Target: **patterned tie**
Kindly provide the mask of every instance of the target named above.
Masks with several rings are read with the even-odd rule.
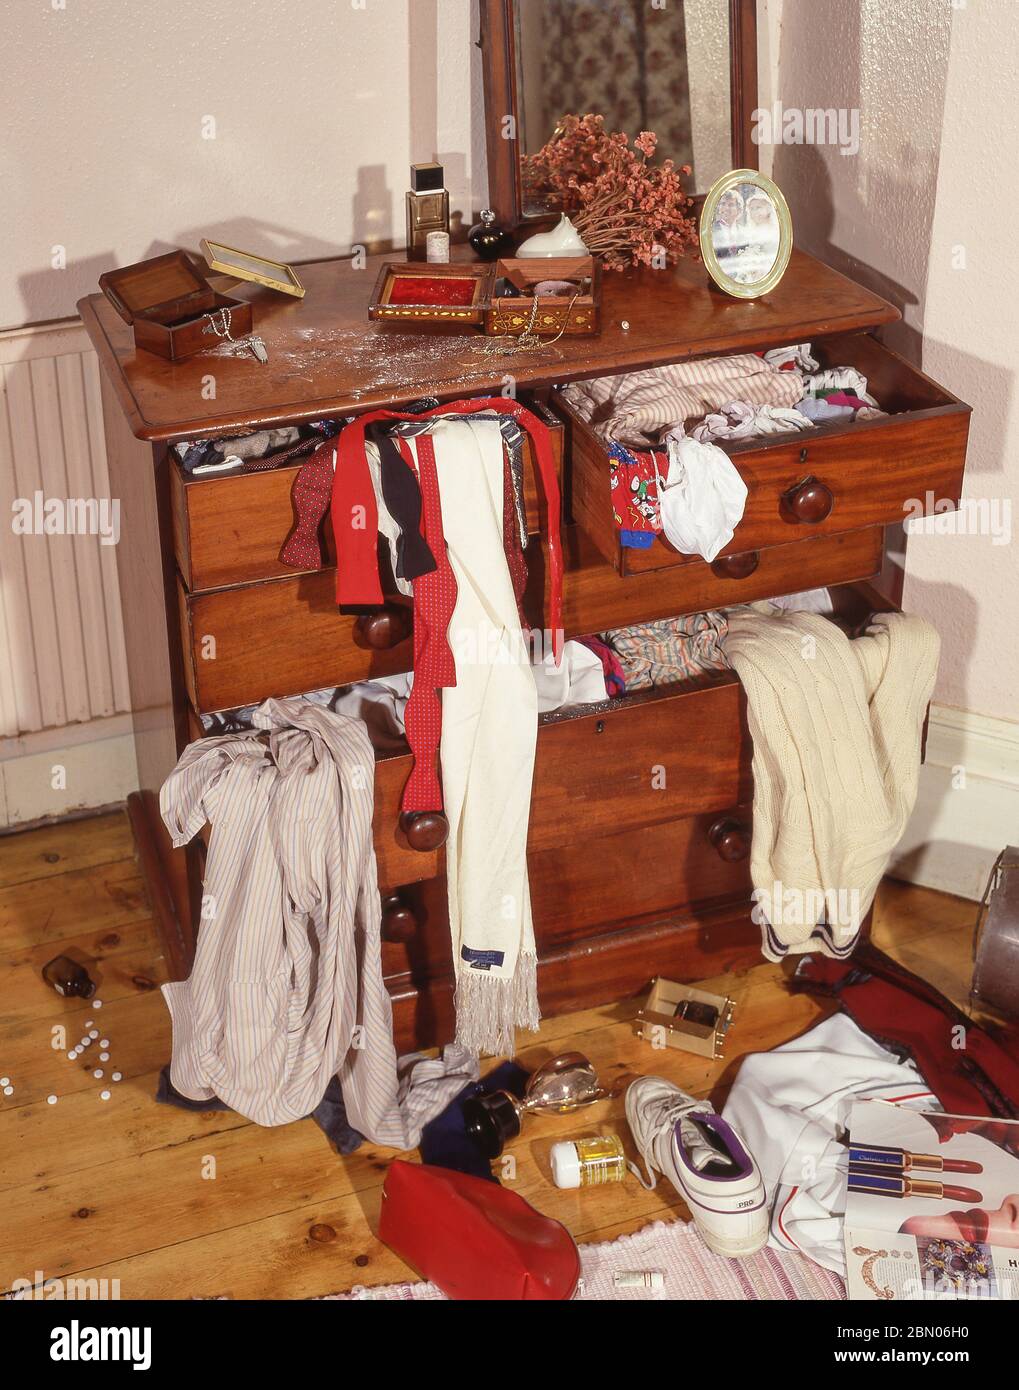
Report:
[[[417,473],[423,508],[423,530],[437,567],[414,580],[414,681],[404,716],[406,738],[414,759],[412,770],[404,789],[401,808],[405,812],[443,810],[443,798],[438,769],[438,755],[442,723],[442,709],[439,689],[456,685],[456,669],[447,634],[458,594],[456,580],[446,552],[433,442],[431,437],[424,433],[417,438]],[[413,467],[413,453],[405,439],[398,445],[405,461]]]
[[[292,497],[296,515],[295,526],[280,552],[280,562],[299,569],[317,569],[322,567],[322,553],[319,538],[319,529],[331,501],[336,450],[335,440],[326,440],[299,470],[292,489]]]

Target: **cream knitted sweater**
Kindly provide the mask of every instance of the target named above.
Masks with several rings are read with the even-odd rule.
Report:
[[[940,642],[936,631],[923,619],[899,614],[877,614],[864,635],[852,640],[830,620],[807,612],[771,617],[740,609],[731,613],[724,651],[746,690],[753,743],[754,815],[751,861],[756,920],[762,927],[762,948],[768,959],[779,960],[787,953],[817,950],[842,957],[851,953],[879,882],[916,800],[922,726],[937,671]]]

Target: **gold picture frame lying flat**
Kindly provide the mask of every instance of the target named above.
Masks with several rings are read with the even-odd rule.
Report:
[[[243,280],[257,283],[271,289],[302,299],[306,292],[293,268],[285,263],[279,263],[266,258],[202,238],[201,247],[207,263],[212,270]]]
[[[792,219],[786,200],[772,180],[754,170],[738,169],[721,176],[709,190],[702,207],[700,225],[700,249],[708,274],[718,287],[732,296],[749,299],[764,296],[780,282],[788,266],[793,244]]]

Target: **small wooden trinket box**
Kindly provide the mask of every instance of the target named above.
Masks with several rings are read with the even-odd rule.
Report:
[[[492,336],[519,336],[527,332],[552,338],[563,334],[586,336],[599,332],[601,266],[591,257],[539,259],[502,258],[494,263],[424,264],[417,262],[387,262],[381,269],[368,310],[369,319],[405,330],[414,329],[462,331],[473,326]],[[532,290],[542,282],[575,283],[577,290],[536,297]]]
[[[600,330],[601,264],[591,256],[551,258],[504,258],[495,262],[491,302],[486,314],[484,328],[487,335],[518,335],[528,332],[544,336],[594,336]],[[557,282],[579,286],[579,291],[564,289],[554,294],[534,297],[535,286]],[[499,285],[508,285],[520,292],[516,295],[499,295]]]
[[[176,251],[106,273],[99,279],[100,288],[122,319],[133,326],[135,345],[174,362],[215,345],[225,333],[216,334],[210,315],[221,328],[227,325],[230,337],[240,339],[252,333],[252,309],[250,303],[221,294],[213,289],[183,251]]]
[[[635,1022],[635,1035],[657,1047],[667,1046],[714,1059],[722,1058],[725,1037],[731,1025],[735,1005],[732,999],[658,977],[653,982],[648,998],[637,1014]]]

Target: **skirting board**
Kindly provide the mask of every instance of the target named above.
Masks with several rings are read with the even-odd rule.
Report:
[[[0,831],[85,810],[123,802],[139,786],[131,716],[121,715],[0,740]]]
[[[993,862],[1005,844],[1019,844],[1019,723],[936,705],[931,706],[925,764],[921,770],[916,808],[888,869],[891,876],[977,901],[982,895]]]

